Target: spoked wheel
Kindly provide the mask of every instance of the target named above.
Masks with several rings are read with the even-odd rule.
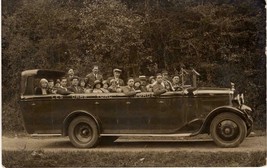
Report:
[[[241,143],[242,143],[245,138],[247,134],[247,128],[245,122],[240,117],[235,114],[231,113],[222,113],[215,117],[212,121],[210,127],[210,132],[211,136],[216,144],[219,146],[224,147],[236,147]]]
[[[96,123],[95,122],[95,121],[88,117],[84,116],[82,116],[75,118],[70,124],[68,130],[69,137],[71,142],[75,147],[82,148],[89,148],[94,146],[97,144],[99,135]]]

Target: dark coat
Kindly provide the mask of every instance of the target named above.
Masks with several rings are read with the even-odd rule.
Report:
[[[38,86],[35,90],[35,94],[38,95],[44,95],[42,93],[42,89],[39,87]],[[46,89],[47,94],[49,94],[51,93],[47,90],[49,89]]]
[[[121,79],[119,79],[118,82],[119,86],[125,86],[124,81]],[[113,79],[116,79],[113,77],[109,77],[107,80],[110,85],[111,85],[110,81]]]
[[[152,89],[155,95],[159,95],[165,93],[166,91],[166,90],[162,84],[157,83],[153,85],[153,89]]]
[[[98,80],[102,82],[103,80],[103,76],[101,74],[97,74],[96,78],[95,75],[92,73],[94,72],[91,73],[87,75],[86,76],[87,80],[88,78],[88,84],[89,82],[90,86],[93,86],[95,81]]]
[[[69,88],[68,86],[68,91],[76,93],[84,93],[84,90],[79,86],[73,87],[75,86],[70,86]]]

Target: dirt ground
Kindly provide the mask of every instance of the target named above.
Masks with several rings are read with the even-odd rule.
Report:
[[[76,148],[72,145],[67,137],[42,137],[20,136],[2,136],[3,164],[7,167],[28,167],[43,166],[48,167],[52,166],[71,167],[89,166],[92,167],[99,166],[103,167],[110,166],[136,166],[140,167],[145,166],[158,166],[162,167],[169,166],[240,166],[261,166],[266,165],[266,136],[252,134],[251,136],[247,137],[239,147],[235,148],[221,148],[215,145],[208,135],[200,135],[196,137],[179,137],[175,138],[157,137],[121,137],[111,144],[106,144],[100,143],[96,148],[86,149],[80,149]]]

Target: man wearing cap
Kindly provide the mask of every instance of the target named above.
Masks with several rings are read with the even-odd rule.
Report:
[[[147,81],[146,76],[145,75],[141,75],[140,77],[139,75],[140,82],[140,86],[141,92],[147,92],[147,87],[146,89]]]
[[[71,79],[71,85],[72,86],[68,87],[68,91],[75,93],[84,93],[81,87],[79,85],[78,87],[79,81],[79,77],[75,76]]]
[[[116,83],[118,87],[123,86],[124,86],[124,82],[121,78],[120,80],[120,75],[122,71],[123,70],[118,69],[114,69],[113,72],[114,77],[113,75],[113,77],[109,77],[108,80],[109,84],[111,84],[110,80],[111,81],[113,78]]]
[[[89,86],[93,86],[95,81],[98,80],[101,82],[103,81],[103,77],[100,73],[99,75],[99,70],[97,65],[94,65],[92,71],[92,72],[87,75],[86,76],[87,79],[89,84],[91,85]]]

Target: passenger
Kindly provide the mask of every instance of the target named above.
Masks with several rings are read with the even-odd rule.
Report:
[[[110,85],[108,89],[110,93],[119,93],[123,91],[121,90],[120,86],[118,86],[116,81],[114,80],[116,79],[111,79],[110,81]]]
[[[177,75],[175,75],[172,80],[173,84],[172,82],[172,85],[174,89],[174,91],[178,91],[182,90],[182,87],[180,83],[179,76]]]
[[[60,88],[63,90],[67,91],[68,90],[67,87],[67,78],[63,77],[62,76],[61,81],[60,86],[61,84]]]
[[[73,93],[84,93],[81,87],[79,85],[78,87],[79,81],[79,77],[75,76],[71,79],[71,85],[72,86],[68,87],[68,91],[72,92]]]
[[[73,69],[69,69],[67,75],[67,86],[71,86],[71,80],[74,76],[74,70]]]
[[[56,82],[55,87],[56,89],[60,88],[61,84],[60,86],[60,79],[57,79]]]
[[[155,77],[154,76],[150,76],[149,79],[149,83],[146,87],[146,88],[148,92],[152,92],[153,90],[153,83],[156,83]]]
[[[134,81],[134,89],[136,90],[140,90],[141,92],[141,83],[139,78],[136,78]]]
[[[72,92],[68,91],[67,86],[67,78],[66,77],[62,77],[60,83],[60,87],[57,88],[57,94],[63,94],[61,95],[69,94]]]
[[[57,91],[56,87],[54,86],[54,82],[51,78],[49,81],[48,79],[48,93],[53,94],[55,94]]]
[[[47,95],[48,93],[48,81],[44,78],[43,77],[40,81],[40,87],[37,87],[35,90],[35,94],[38,95]]]
[[[90,84],[88,83],[87,82],[85,89],[85,91],[83,92],[88,93],[92,93],[92,88]]]
[[[125,85],[123,80],[121,78],[120,80],[120,75],[122,71],[123,70],[118,69],[114,69],[113,72],[114,77],[113,75],[113,77],[109,77],[108,80],[108,82],[111,86],[111,82],[109,82],[113,79],[114,79],[116,83],[118,86],[118,87],[123,86]]]
[[[86,82],[85,84],[85,79],[80,79],[79,84],[79,85],[82,90],[84,94],[85,92],[85,88]]]
[[[92,71],[92,72],[87,75],[86,74],[86,78],[87,78],[90,85],[93,86],[95,81],[98,80],[102,82],[103,80],[103,78],[101,74],[99,74],[99,70],[97,65],[94,65]]]
[[[136,94],[136,93],[140,93],[142,91],[138,90],[135,90],[134,87],[134,83],[135,83],[133,78],[129,78],[127,84],[128,85],[122,88],[123,93],[127,96],[132,96]]]
[[[102,87],[102,84],[100,80],[97,80],[94,82],[93,89],[92,93],[104,93],[104,92],[101,87]]]
[[[163,85],[163,81],[162,76],[159,72],[156,76],[156,83],[153,84],[153,89],[152,89],[154,93],[154,95],[159,95],[165,93],[167,91]]]
[[[109,86],[107,80],[105,80],[102,82],[103,86],[102,91],[105,93],[109,93],[109,89],[108,91]]]
[[[141,92],[147,92],[146,85],[147,85],[147,81],[146,76],[139,76],[140,82],[140,88]]]
[[[170,81],[169,80],[168,72],[165,70],[163,70],[162,73],[163,84],[164,86],[167,90],[168,91],[174,91],[174,89]]]

